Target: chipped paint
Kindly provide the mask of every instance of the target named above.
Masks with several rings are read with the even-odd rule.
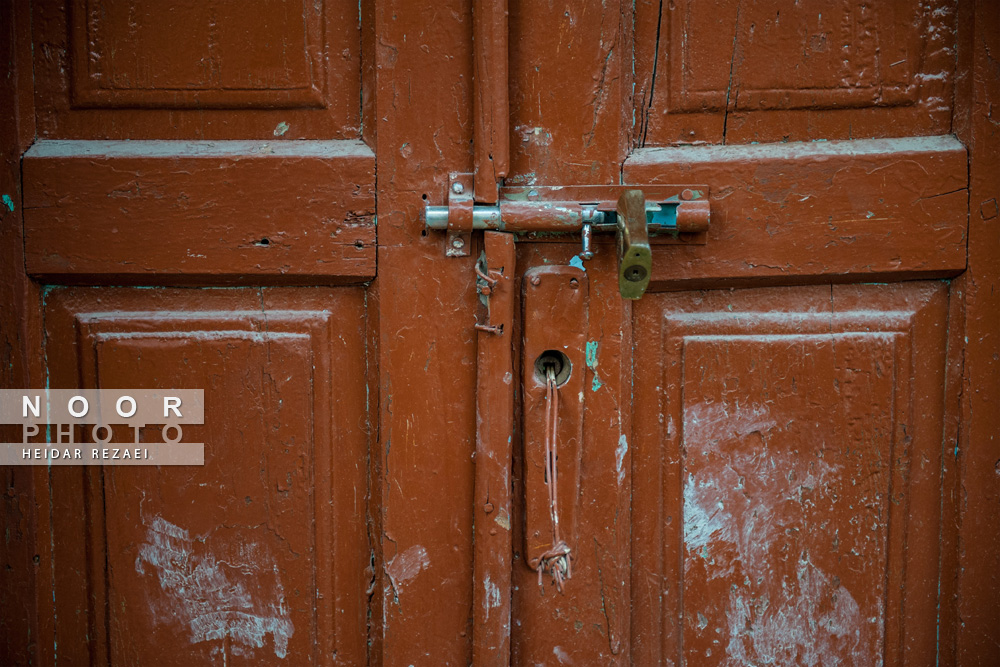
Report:
[[[532,143],[541,146],[549,146],[552,142],[552,134],[543,127],[536,127],[525,125],[519,125],[514,129],[521,138],[522,142],[527,143]]]
[[[274,136],[278,137],[282,136],[288,132],[290,125],[286,122],[283,121],[278,123],[273,132]]]
[[[422,571],[430,567],[430,560],[426,549],[420,545],[413,545],[395,557],[386,565],[386,571],[396,586],[403,584],[414,578]]]
[[[628,448],[627,436],[623,433],[619,439],[618,444],[615,450],[615,455],[617,474],[617,478],[619,486],[623,483],[625,475],[624,463]]]
[[[838,658],[848,657],[852,665],[881,664],[881,659],[868,653],[868,627],[855,600],[848,591],[832,582],[829,576],[810,563],[804,552],[797,563],[797,578],[791,582],[785,581],[781,588],[772,588],[773,594],[769,599],[751,598],[738,587],[731,588],[727,617],[729,628],[729,640],[725,652],[737,664],[786,664],[821,665],[842,663]]]
[[[742,581],[731,585],[724,609],[710,607],[695,613],[691,623],[699,630],[727,637],[726,654],[736,664],[835,664],[848,658],[848,664],[869,664],[870,652],[882,621],[882,611],[867,619],[849,590],[841,584],[840,579],[814,565],[807,550],[797,550],[794,573],[780,574],[772,550],[795,525],[788,523],[786,508],[796,500],[798,490],[824,488],[835,480],[840,468],[818,459],[811,464],[807,475],[788,477],[789,473],[802,467],[780,455],[733,454],[722,467],[701,476],[689,473],[684,484],[683,528],[686,576],[693,576],[695,567],[704,572],[698,577]],[[739,470],[760,470],[763,465],[793,480],[791,488],[777,483],[756,485],[753,495],[748,492]]]
[[[490,575],[487,575],[484,584],[484,607],[487,621],[489,618],[490,610],[499,607],[501,603],[501,593],[497,585],[491,581]]]
[[[147,528],[146,542],[140,546],[134,567],[139,575],[157,574],[160,587],[167,597],[153,600],[151,606],[158,624],[183,624],[188,626],[191,643],[222,641],[229,644],[232,654],[253,657],[253,649],[263,648],[267,635],[272,635],[275,655],[282,659],[287,655],[288,641],[295,631],[287,607],[276,561],[263,545],[247,541],[225,542],[211,534],[193,537],[182,528],[155,515],[152,520],[142,519]]]
[[[591,388],[594,393],[604,386],[598,375],[596,370],[599,345],[598,341],[588,341],[586,344],[586,362],[587,366],[592,372],[592,377]]]
[[[2,197],[2,201],[4,205],[8,208],[10,212],[14,212],[14,204],[12,199],[9,195],[5,194]]]
[[[553,653],[558,660],[560,664],[564,664],[569,665],[574,664],[570,656],[562,647],[558,646],[553,646]]]
[[[771,418],[767,405],[738,405],[732,406],[722,403],[698,403],[685,407],[683,420],[684,437],[695,441],[714,442],[742,436],[755,432],[766,432],[776,427],[776,422]]]

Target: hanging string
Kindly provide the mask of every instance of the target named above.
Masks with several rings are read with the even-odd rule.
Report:
[[[548,572],[555,584],[558,591],[562,592],[564,581],[571,578],[570,547],[561,539],[559,524],[558,498],[557,443],[558,415],[558,390],[554,366],[547,366],[546,371],[546,403],[545,456],[545,481],[548,491],[550,515],[552,527],[552,547],[541,555],[538,570],[539,587],[543,585],[543,573]]]

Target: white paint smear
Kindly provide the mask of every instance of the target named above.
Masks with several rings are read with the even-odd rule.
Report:
[[[685,572],[690,573],[697,564],[708,579],[731,578],[739,572],[744,578],[744,585],[731,584],[722,627],[727,633],[727,665],[784,665],[871,664],[872,635],[881,619],[865,619],[853,595],[832,577],[811,562],[807,552],[798,553],[794,573],[775,582],[773,555],[770,550],[788,527],[788,503],[797,503],[795,489],[826,487],[838,475],[839,467],[816,458],[805,474],[800,460],[759,451],[742,451],[723,458],[710,470],[688,475],[684,481],[683,532],[686,551]],[[797,468],[800,476],[791,487],[777,480]],[[753,475],[757,482],[752,495],[745,492],[743,474]],[[686,613],[697,615],[699,630],[705,627],[702,613],[690,608]],[[733,427],[711,426],[732,433]]]
[[[829,577],[807,560],[799,560],[795,585],[771,590],[776,592],[775,599],[752,598],[735,586],[730,590],[728,611],[729,635],[727,654],[737,665],[776,664],[827,665],[840,656],[847,656],[851,665],[870,665],[872,658],[867,652],[867,628],[856,601],[845,589],[839,588],[832,605],[821,605],[833,587]]]
[[[743,437],[754,432],[765,433],[775,427],[776,423],[771,417],[766,405],[735,406],[722,403],[698,403],[685,407],[683,418],[684,439],[689,441],[706,442],[726,441]]]
[[[490,611],[491,609],[499,607],[501,603],[501,594],[497,585],[492,582],[490,576],[486,575],[484,582],[485,599],[484,603],[487,621],[489,619]]]
[[[222,640],[229,636],[233,654],[252,656],[252,649],[264,647],[266,635],[272,635],[275,655],[280,658],[286,657],[288,642],[294,631],[289,615],[275,560],[265,548],[255,542],[221,546],[222,554],[218,556],[209,550],[210,539],[206,537],[191,538],[188,531],[157,516],[150,521],[144,520],[147,530],[146,542],[140,546],[135,568],[140,575],[150,574],[149,565],[157,573],[161,588],[167,595],[167,600],[153,605],[158,623],[183,623],[189,627],[191,643]]]
[[[413,545],[395,557],[386,567],[387,572],[397,586],[409,581],[430,565],[429,557],[425,548],[420,545]]]
[[[619,486],[622,484],[625,476],[624,463],[625,456],[628,451],[627,435],[622,434],[619,439],[618,446],[616,447],[615,454],[618,477],[617,477]]]

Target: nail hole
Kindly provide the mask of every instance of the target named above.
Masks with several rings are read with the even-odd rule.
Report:
[[[364,247],[364,242],[361,240],[356,240],[354,244],[356,248],[360,249]]]
[[[260,247],[266,247],[270,245],[270,242],[268,238],[263,238],[254,244]]]

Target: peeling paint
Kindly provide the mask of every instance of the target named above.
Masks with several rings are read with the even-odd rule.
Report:
[[[586,365],[593,373],[591,388],[594,392],[598,391],[603,385],[596,371],[599,343],[596,341],[588,341],[586,344]]]
[[[395,557],[386,567],[387,572],[397,586],[407,582],[415,577],[430,566],[430,561],[426,549],[420,545],[413,545]]]
[[[775,427],[776,423],[771,417],[767,405],[737,405],[730,411],[730,406],[721,403],[715,404],[699,403],[685,407],[683,419],[684,438],[702,442],[715,442],[746,435],[755,432],[767,432]]]
[[[619,486],[623,483],[625,475],[624,463],[625,457],[628,451],[628,446],[626,434],[622,434],[619,439],[615,452],[616,465],[618,477],[617,477]]]
[[[726,650],[727,655],[738,664],[790,664],[817,665],[836,664],[838,656],[849,656],[849,664],[858,665],[872,664],[872,657],[868,652],[867,627],[857,603],[848,591],[832,583],[829,577],[809,562],[807,554],[802,554],[797,567],[797,580],[788,586],[784,586],[773,599],[754,599],[744,595],[738,587],[731,589],[728,608],[729,640]],[[879,658],[875,664],[882,664]]]
[[[534,127],[526,125],[520,125],[515,128],[515,130],[521,138],[522,142],[531,143],[542,146],[549,146],[552,142],[552,134],[543,127]]]
[[[8,208],[10,212],[14,212],[14,204],[12,199],[9,195],[5,194],[2,197],[2,201],[4,205]]]
[[[487,575],[484,582],[485,598],[484,606],[487,620],[489,619],[490,610],[499,607],[501,603],[500,591],[497,585],[491,581],[491,578]]]

